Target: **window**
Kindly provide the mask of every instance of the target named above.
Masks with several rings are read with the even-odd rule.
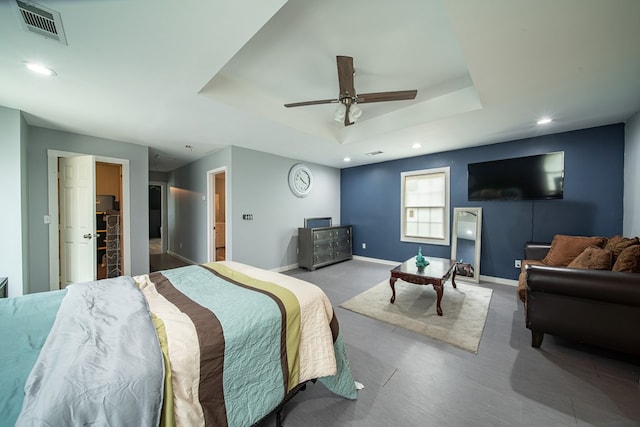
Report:
[[[430,244],[449,245],[449,183],[450,167],[407,172],[401,173],[401,241]]]

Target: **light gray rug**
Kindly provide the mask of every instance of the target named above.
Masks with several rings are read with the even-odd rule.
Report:
[[[340,307],[362,314],[453,345],[471,352],[477,353],[493,291],[476,285],[457,282],[457,289],[453,288],[450,281],[445,284],[441,306],[444,316],[438,316],[436,312],[436,294],[432,285],[413,285],[400,280],[395,283],[396,299],[394,304],[389,303],[392,293],[387,279],[377,285],[341,304]]]

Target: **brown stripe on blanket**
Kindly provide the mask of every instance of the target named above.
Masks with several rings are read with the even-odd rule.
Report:
[[[332,311],[332,317],[330,323],[330,327],[332,335],[333,343],[334,341],[334,344],[338,337],[339,333],[339,324],[336,316],[334,311]]]
[[[243,288],[262,293],[274,300],[279,308],[282,316],[281,329],[281,338],[280,351],[281,365],[283,376],[283,384],[284,394],[286,395],[288,391],[289,375],[286,336],[287,314],[283,303],[278,297],[262,289],[250,287],[223,275],[205,265],[200,265],[202,267],[216,276],[221,278],[228,282],[232,283]]]
[[[224,398],[223,379],[223,369],[225,345],[222,327],[216,316],[208,309],[196,303],[178,290],[173,285],[166,277],[159,272],[154,272],[149,275],[150,280],[154,283],[158,292],[190,318],[193,323],[197,333],[200,347],[200,379],[198,397],[204,413],[205,425],[210,426],[220,426],[224,427],[228,425]]]

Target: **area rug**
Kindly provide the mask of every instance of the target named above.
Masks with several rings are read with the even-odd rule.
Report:
[[[436,293],[431,285],[413,285],[400,280],[395,283],[396,299],[394,305],[389,302],[392,294],[388,279],[341,304],[340,307],[445,342],[471,352],[477,353],[492,295],[492,290],[474,285],[457,282],[457,290],[448,281],[445,285],[441,306],[444,316],[438,316],[436,312]]]

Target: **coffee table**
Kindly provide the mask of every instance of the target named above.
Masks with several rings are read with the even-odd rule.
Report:
[[[391,276],[389,281],[392,291],[392,295],[390,303],[394,303],[396,297],[395,286],[395,282],[399,279],[409,283],[420,285],[432,285],[437,294],[437,315],[442,316],[441,302],[443,295],[444,284],[450,276],[453,288],[457,287],[455,283],[456,269],[454,268],[457,262],[454,260],[430,257],[429,263],[426,267],[419,269],[416,266],[415,256],[391,270]]]

